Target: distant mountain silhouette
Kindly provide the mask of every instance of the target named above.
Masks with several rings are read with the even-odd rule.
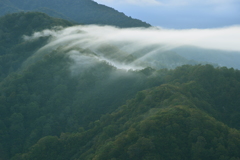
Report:
[[[20,1],[16,0],[0,0],[0,15],[4,15],[8,13],[12,13],[22,11],[38,11],[43,12],[53,17],[62,18],[73,21],[83,24],[92,24],[111,25],[121,27],[148,27],[151,25],[136,19],[134,19],[125,15],[125,14],[118,11],[112,8],[102,5],[90,0],[50,0],[52,1],[46,0],[24,0]]]

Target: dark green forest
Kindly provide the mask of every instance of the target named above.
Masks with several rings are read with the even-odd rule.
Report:
[[[0,74],[0,79],[4,78],[9,74],[19,69],[22,63],[35,51],[40,47],[45,44],[47,39],[42,38],[32,43],[27,43],[23,41],[23,35],[30,35],[37,31],[39,31],[57,26],[68,27],[74,24],[64,20],[60,19],[52,18],[43,13],[35,12],[29,13],[25,13],[21,12],[21,13],[10,14],[0,18]]]
[[[44,37],[28,42],[23,40],[23,35],[31,35],[35,32],[58,26],[66,27],[76,25],[68,21],[50,17],[45,14],[36,12],[10,14],[0,18],[0,128],[0,160],[7,160],[130,160],[236,160],[240,159],[240,107],[240,71],[232,68],[222,67],[215,67],[211,65],[184,65],[171,69],[164,68],[160,70],[148,67],[140,70],[121,70],[104,61],[99,61],[93,66],[85,68],[79,67],[76,73],[72,71],[72,67],[75,63],[61,48],[57,48],[41,57],[35,62],[27,65],[23,65],[37,50],[49,42],[49,37]]]
[[[25,11],[34,11],[43,12],[49,15],[54,17],[61,18],[76,22],[82,24],[95,24],[108,25],[112,25],[120,27],[150,27],[150,24],[137,19],[132,18],[125,15],[125,14],[114,9],[97,3],[91,0],[50,0],[52,1],[46,0],[20,0],[22,1],[16,0],[0,0],[0,16],[10,13]]]

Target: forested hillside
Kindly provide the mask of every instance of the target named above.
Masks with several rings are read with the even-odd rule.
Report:
[[[8,13],[12,13],[22,11],[36,11],[43,12],[51,16],[59,18],[63,18],[69,20],[74,21],[81,24],[93,24],[112,25],[122,27],[149,27],[150,25],[137,19],[134,19],[125,15],[125,14],[117,11],[112,8],[99,4],[91,0],[50,0],[52,1],[46,0],[21,0],[23,1],[15,0],[0,0],[0,15],[4,15]]]
[[[88,126],[72,133],[62,133],[58,136],[47,136],[41,139],[34,145],[30,149],[27,153],[16,156],[15,159],[22,159],[26,160],[35,159],[103,159],[167,159],[234,159],[239,159],[240,139],[239,124],[239,103],[240,71],[224,68],[220,68],[214,69],[211,65],[199,66],[183,66],[171,71],[157,71],[155,74],[163,75],[162,85],[153,88],[138,92],[134,98],[111,113],[104,115],[98,120],[93,122]],[[77,121],[81,117],[76,117]],[[64,100],[68,99],[64,96]]]
[[[31,35],[33,32],[56,26],[61,26],[63,27],[73,25],[72,23],[63,20],[51,18],[44,14],[40,13],[16,13],[14,14],[5,16],[0,19],[1,23],[1,30],[3,30],[1,38],[1,57],[0,55],[1,65],[0,101],[1,125],[1,157],[10,157],[17,153],[21,153],[36,142],[42,137],[49,135],[59,136],[63,132],[76,132],[82,127],[88,127],[89,123],[98,119],[101,115],[112,111],[131,97],[138,91],[155,84],[149,84],[145,83],[148,78],[148,69],[139,72],[119,70],[103,61],[100,61],[92,67],[88,67],[81,71],[75,71],[74,67],[75,61],[69,57],[59,49],[53,50],[48,54],[30,64],[25,63],[40,48],[48,42],[49,37],[43,37],[37,40],[28,42],[23,40],[23,35]]]
[[[167,52],[163,55],[156,57],[155,61],[160,60],[150,68],[147,63],[139,63],[144,67],[140,68],[126,69],[136,60],[136,56],[123,51],[112,45],[94,43],[90,45],[85,42],[92,41],[81,27],[68,27],[75,24],[63,20],[49,17],[45,14],[36,12],[32,13],[17,13],[5,16],[0,18],[0,68],[0,160],[57,160],[76,159],[87,160],[91,159],[98,160],[114,159],[127,160],[134,159],[139,160],[143,159],[148,160],[156,159],[171,160],[182,159],[236,160],[240,158],[240,125],[240,71],[232,68],[222,67],[214,67],[210,65],[184,65],[176,67],[180,64],[193,63],[171,52]],[[167,69],[164,60],[166,60],[171,69]],[[61,27],[67,27],[64,31]]]
[[[66,20],[59,19],[55,19],[50,17],[45,14],[36,12],[29,13],[25,13],[21,12],[22,13],[17,13],[5,16],[0,18],[0,79],[2,79],[12,72],[18,70],[23,62],[35,51],[40,47],[46,43],[46,39],[43,38],[33,42],[34,43],[27,43],[23,41],[23,35],[30,35],[37,31],[45,29],[49,29],[56,26],[62,26],[64,27],[74,25]]]

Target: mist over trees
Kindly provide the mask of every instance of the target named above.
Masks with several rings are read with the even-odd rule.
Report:
[[[172,52],[158,57],[159,62],[156,68],[147,66],[147,63],[142,63],[142,69],[126,69],[120,68],[111,62],[117,62],[128,65],[136,59],[135,54],[128,54],[111,45],[98,48],[99,53],[91,48],[86,48],[84,45],[70,48],[73,44],[62,44],[55,48],[45,47],[53,42],[53,36],[45,36],[29,41],[22,40],[24,35],[30,37],[35,33],[47,29],[59,31],[59,26],[66,27],[75,25],[68,21],[49,17],[45,14],[34,12],[32,13],[20,13],[10,14],[0,18],[0,127],[0,159],[7,160],[40,160],[93,159],[97,160],[116,159],[126,160],[155,159],[192,159],[217,160],[222,159],[235,160],[239,159],[240,139],[239,125],[240,121],[240,71],[232,68],[213,66],[209,64],[199,64],[194,61],[188,60]],[[142,50],[142,54],[148,50]]]

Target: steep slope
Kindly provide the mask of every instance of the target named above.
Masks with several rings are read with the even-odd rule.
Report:
[[[219,109],[214,107],[214,98],[208,102],[208,94],[211,94],[211,89],[204,89],[200,81],[191,81],[187,83],[165,84],[154,88],[139,92],[134,99],[130,100],[127,104],[119,108],[115,112],[103,116],[99,121],[94,121],[92,129],[76,133],[64,133],[59,137],[47,136],[40,140],[30,149],[28,153],[17,156],[14,158],[23,160],[38,159],[56,159],[60,160],[65,159],[93,159],[97,160],[114,159],[125,159],[123,160],[134,159],[138,160],[145,159],[164,159],[169,160],[182,159],[191,160],[200,159],[204,160],[221,159],[229,159],[234,160],[240,158],[239,150],[240,148],[240,134],[239,130],[230,128],[222,122],[218,121],[209,114],[211,110],[223,114],[225,113]],[[196,70],[196,67],[187,66],[189,70]],[[210,66],[198,66],[202,69],[206,69]],[[238,101],[238,99],[234,98],[230,102]],[[186,66],[179,68],[180,69],[186,69]],[[214,72],[219,73],[216,69]],[[227,72],[231,72],[229,69]]]
[[[51,16],[55,16],[59,18],[63,18],[63,16],[70,20],[83,24],[95,24],[112,25],[122,27],[149,27],[150,25],[146,23],[139,20],[128,17],[126,15],[106,6],[98,4],[96,2],[89,0],[54,0],[50,1],[46,0],[33,0],[35,1],[25,0],[21,1],[15,0],[2,0],[2,3],[4,3],[4,10],[1,10],[0,16],[5,14],[14,12],[18,10],[27,11],[41,11],[50,15]],[[12,8],[17,8],[17,10],[10,9]]]

